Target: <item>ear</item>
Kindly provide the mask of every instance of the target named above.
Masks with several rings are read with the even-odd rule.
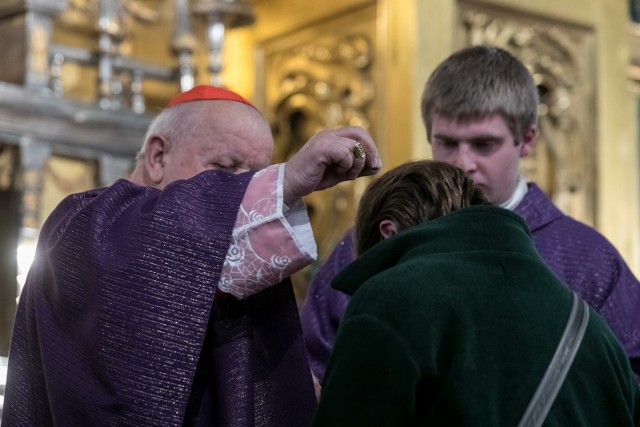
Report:
[[[396,223],[391,220],[387,219],[380,221],[379,228],[380,233],[382,236],[383,240],[387,239],[396,234],[398,231]]]
[[[150,186],[158,187],[163,180],[165,171],[165,158],[167,145],[163,138],[156,135],[152,135],[147,142],[144,157],[144,168],[146,177],[149,181]]]
[[[529,127],[529,128],[525,134],[523,140],[520,145],[520,149],[519,154],[521,158],[526,156],[533,150],[535,143],[537,135],[537,126],[534,124]]]

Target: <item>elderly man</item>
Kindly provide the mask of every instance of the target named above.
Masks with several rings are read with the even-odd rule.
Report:
[[[151,124],[130,180],[120,180],[110,187],[73,195],[61,202],[43,226],[34,263],[20,299],[10,353],[3,425],[161,425],[293,426],[308,424],[316,402],[290,283],[277,283],[312,260],[316,252],[301,196],[371,172],[380,167],[378,154],[372,139],[361,128],[344,128],[317,133],[287,164],[269,166],[273,148],[269,125],[258,111],[241,96],[221,88],[202,86],[176,96]]]

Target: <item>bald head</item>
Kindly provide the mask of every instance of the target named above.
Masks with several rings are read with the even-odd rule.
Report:
[[[146,135],[144,144],[139,154],[136,168],[131,177],[133,183],[162,189],[168,184],[178,179],[188,179],[203,171],[213,169],[226,171],[232,173],[240,173],[264,168],[270,164],[273,151],[273,140],[268,122],[255,108],[243,102],[218,99],[179,103],[166,109],[152,122]]]

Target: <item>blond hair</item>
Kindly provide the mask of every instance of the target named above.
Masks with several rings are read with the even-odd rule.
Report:
[[[421,111],[428,138],[430,139],[432,118],[436,114],[457,122],[465,123],[498,114],[504,118],[511,131],[517,146],[521,142],[531,126],[537,123],[539,97],[537,88],[531,74],[522,62],[505,50],[495,47],[482,45],[463,49],[451,55],[436,68],[428,80],[422,95]]]

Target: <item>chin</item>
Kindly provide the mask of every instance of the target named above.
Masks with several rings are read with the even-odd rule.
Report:
[[[492,204],[496,204],[495,199],[494,195],[487,191],[486,185],[485,187],[484,185],[475,183],[476,186],[481,190],[488,202]]]
[[[504,201],[502,198],[499,198],[491,194],[484,192],[485,196],[490,204],[496,205],[498,206],[503,203],[506,202],[506,198]]]

